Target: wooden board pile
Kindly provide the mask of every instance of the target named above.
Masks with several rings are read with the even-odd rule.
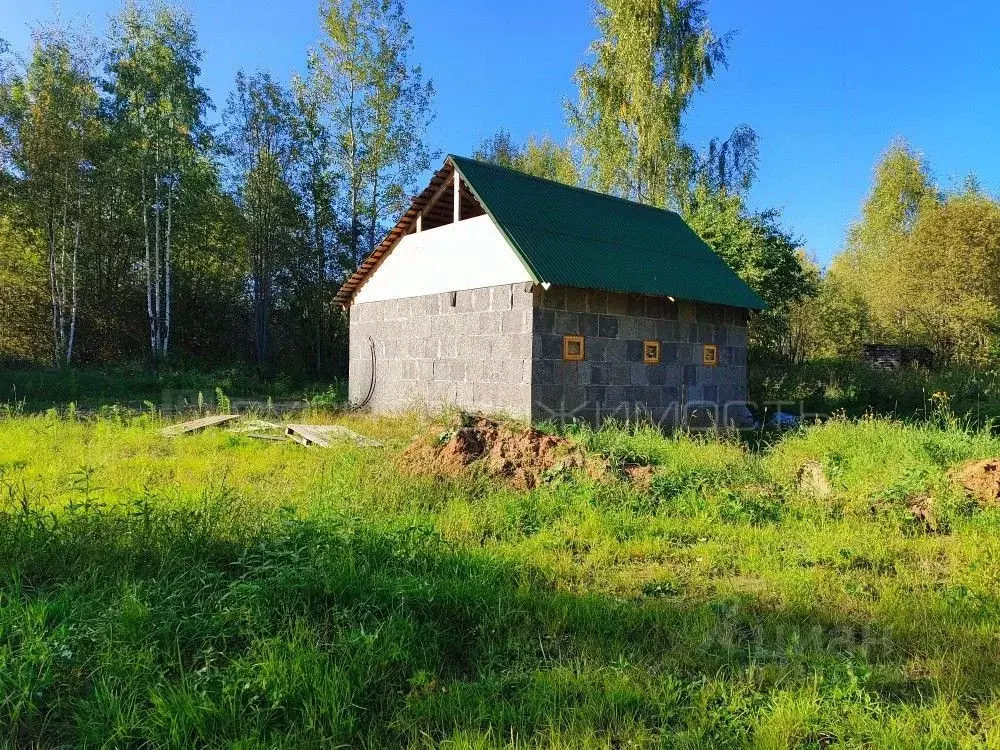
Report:
[[[279,442],[291,441],[306,447],[314,447],[329,448],[338,441],[350,441],[361,447],[382,447],[380,443],[340,425],[316,425],[294,424],[283,425],[259,420],[246,420],[240,425],[229,428],[230,432],[255,439]],[[240,414],[213,415],[166,427],[161,430],[161,434],[167,437],[175,437],[229,424],[241,419]]]

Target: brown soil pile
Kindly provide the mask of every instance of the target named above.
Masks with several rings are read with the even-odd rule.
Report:
[[[433,428],[426,434],[417,437],[401,456],[402,468],[412,474],[431,474],[439,476],[457,476],[475,464],[493,476],[508,479],[517,489],[532,489],[560,471],[587,467],[586,457],[580,448],[564,438],[545,434],[532,428],[516,428],[480,415],[464,418],[463,425],[440,434],[440,428]]]
[[[968,495],[976,500],[982,505],[995,505],[1000,503],[1000,459],[990,459],[970,462],[949,472],[949,476],[953,481],[962,486]]]
[[[623,473],[628,480],[637,487],[647,491],[651,489],[655,475],[655,467],[647,465],[632,464],[624,465]]]

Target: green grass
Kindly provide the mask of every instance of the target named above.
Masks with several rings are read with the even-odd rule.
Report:
[[[207,370],[165,366],[156,372],[140,365],[96,368],[70,367],[57,370],[0,361],[0,405],[12,410],[32,412],[55,408],[63,409],[71,402],[76,409],[97,410],[103,407],[122,407],[140,411],[150,403],[160,408],[182,407],[186,404],[197,405],[199,392],[207,403],[215,403],[218,390],[230,398],[253,399],[265,403],[269,398],[275,401],[305,400],[330,406],[344,399],[344,384],[340,382],[319,382],[302,375],[273,375],[265,378],[251,367],[237,366]]]
[[[800,407],[807,413],[828,415],[840,412],[855,416],[873,413],[913,420],[924,420],[935,411],[934,393],[948,393],[954,411],[973,423],[982,425],[1000,413],[1000,381],[996,372],[951,368],[932,371],[909,369],[893,373],[876,372],[863,363],[846,359],[813,360],[802,364],[794,364],[769,354],[752,356],[749,366],[751,401],[759,405],[771,403],[770,412],[775,410],[774,402],[782,402],[786,411],[797,413]]]
[[[908,424],[885,419],[839,420],[797,431],[753,450],[733,440],[659,434],[647,429],[574,430],[571,437],[593,452],[657,467],[650,489],[578,475],[522,494],[481,476],[444,480],[399,474],[396,457],[422,426],[414,416],[395,420],[340,415],[336,420],[386,443],[381,451],[345,445],[326,451],[252,440],[217,431],[171,440],[158,436],[156,417],[145,415],[72,421],[49,415],[0,419],[0,746],[296,747],[828,747],[1000,747],[1000,510],[975,508],[948,485],[946,471],[963,460],[1000,454],[1000,439],[950,423]],[[832,482],[828,498],[806,496],[796,486],[797,469],[808,459],[821,462]],[[940,533],[930,533],[907,512],[911,497],[932,495]]]

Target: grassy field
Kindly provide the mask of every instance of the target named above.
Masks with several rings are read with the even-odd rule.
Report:
[[[0,419],[0,745],[128,747],[679,747],[1000,747],[1000,510],[975,506],[950,484],[945,472],[964,460],[1000,455],[1000,438],[963,428],[941,404],[927,424],[904,424],[886,419],[836,420],[753,444],[692,435],[668,438],[648,429],[573,430],[569,436],[594,454],[656,466],[650,486],[578,474],[524,493],[477,474],[446,480],[400,473],[397,458],[422,426],[416,417],[387,420],[341,415],[335,420],[384,442],[385,448],[306,449],[214,431],[173,440],[159,436],[157,417],[119,414],[84,420],[12,414]],[[829,494],[802,489],[796,475],[809,460],[819,461],[832,486]],[[933,523],[915,518],[909,507],[919,498],[932,509]]]
[[[143,365],[93,368],[68,367],[57,370],[25,364],[0,361],[0,409],[35,412],[53,408],[64,409],[68,404],[87,412],[127,409],[136,410],[184,408],[197,405],[199,401],[215,405],[220,391],[226,398],[250,400],[261,403],[295,401],[329,406],[341,402],[345,397],[343,383],[318,382],[306,375],[273,374],[265,378],[251,366],[235,366],[210,370],[178,366],[165,366],[156,372]]]
[[[853,417],[871,413],[911,420],[926,420],[937,408],[933,397],[935,393],[948,393],[953,411],[963,415],[967,423],[981,425],[1000,414],[1000,375],[995,371],[979,371],[958,367],[946,367],[930,371],[909,368],[896,372],[879,372],[858,361],[847,359],[821,359],[795,364],[770,355],[755,353],[750,362],[750,400],[762,408],[769,404],[772,414],[778,401],[787,412],[828,415],[842,412]]]

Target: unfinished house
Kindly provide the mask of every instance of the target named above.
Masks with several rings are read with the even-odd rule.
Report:
[[[466,158],[450,156],[392,231],[340,290],[336,300],[350,311],[349,395],[352,402],[380,412],[453,405],[468,410],[503,413],[524,419],[558,421],[640,417],[670,426],[697,413],[702,421],[729,422],[745,412],[747,327],[749,313],[765,305],[676,213],[565,185]]]

